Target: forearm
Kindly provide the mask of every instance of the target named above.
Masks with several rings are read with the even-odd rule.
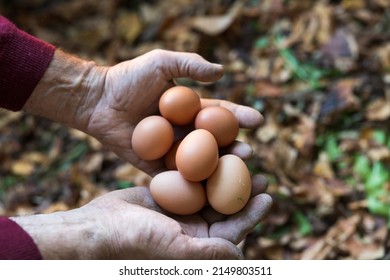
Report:
[[[92,113],[101,97],[104,80],[105,67],[99,67],[93,62],[84,60],[57,49],[46,71],[24,106],[23,110],[29,113],[43,117],[78,129],[85,130],[89,117]]]
[[[99,229],[101,226],[93,214],[89,217],[84,215],[78,215],[77,211],[81,211],[77,209],[71,211],[52,213],[54,214],[45,214],[26,216],[15,217],[11,218],[23,228],[32,238],[36,244],[44,260],[45,259],[101,259],[104,251],[104,242],[102,242],[106,237],[99,233],[105,232]]]

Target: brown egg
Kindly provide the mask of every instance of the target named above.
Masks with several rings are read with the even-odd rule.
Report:
[[[182,141],[178,148],[176,155],[176,165],[181,174],[187,179],[191,181],[201,181],[207,178],[212,174],[216,167],[218,162],[218,145],[213,135],[205,129],[198,129],[189,133]]]
[[[172,125],[165,119],[160,116],[149,116],[138,123],[133,132],[132,139],[132,147],[137,156],[144,160],[154,160],[163,157],[169,150],[173,143],[174,137],[174,133]]]
[[[213,209],[220,213],[228,215],[233,214],[241,210],[247,203],[249,199],[251,191],[251,176],[243,160],[236,156],[231,154],[222,156],[219,160],[218,165],[214,173],[207,179],[206,188],[207,199]]]
[[[161,115],[175,125],[186,125],[191,123],[195,118],[196,114],[200,111],[201,107],[200,98],[197,93],[190,88],[183,86],[176,86],[167,90],[160,98],[159,104],[159,108]]]
[[[180,143],[181,143],[182,140],[177,140],[179,141],[174,142],[167,154],[164,157],[164,162],[166,167],[170,170],[177,170],[176,161],[176,153]]]
[[[238,121],[232,112],[225,108],[217,106],[212,106],[203,108],[197,115],[195,121],[195,129],[205,129],[212,133],[216,139],[219,147],[223,147],[227,146],[233,142],[236,138],[238,134],[239,130],[239,125]]]
[[[158,205],[164,209],[174,214],[185,215],[193,214],[199,211],[206,204],[206,196],[204,188],[199,182],[192,182],[187,180],[177,171],[172,170],[157,174],[151,181],[150,186],[150,191],[153,198]]]

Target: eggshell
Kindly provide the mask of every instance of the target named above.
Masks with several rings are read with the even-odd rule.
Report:
[[[172,125],[165,119],[163,117],[155,115],[156,116],[150,116],[140,121],[135,128],[132,135],[132,148],[137,156],[144,160],[154,160],[163,157],[169,150],[173,143],[174,137],[174,133]]]
[[[218,106],[210,106],[203,109],[198,113],[195,119],[195,129],[205,129],[212,133],[216,139],[219,147],[223,147],[227,146],[233,142],[237,136],[239,131],[239,125],[238,121],[232,112],[225,108]]]
[[[192,182],[187,180],[177,171],[172,170],[160,173],[153,178],[150,183],[150,191],[153,198],[158,205],[164,209],[174,214],[185,215],[193,214],[199,211],[206,204],[206,196],[204,187],[198,182]]]
[[[167,154],[164,157],[164,162],[166,167],[170,170],[177,170],[176,159],[176,153],[179,146],[181,142],[181,140],[177,140],[179,141],[174,142]]]
[[[190,88],[183,86],[176,86],[169,89],[160,97],[159,104],[159,108],[161,115],[175,125],[186,125],[191,123],[195,118],[196,114],[200,111],[201,107],[200,98],[197,93]]]
[[[213,135],[205,129],[198,129],[191,132],[183,139],[178,148],[176,154],[176,162],[177,168],[185,179],[192,181],[201,181],[207,178],[212,174],[216,167],[218,162],[218,145]]]
[[[241,210],[245,206],[249,199],[251,191],[251,176],[243,160],[236,156],[231,154],[222,156],[219,160],[218,166],[212,175],[207,179],[206,188],[207,199],[213,209],[220,213],[228,215],[233,214]]]

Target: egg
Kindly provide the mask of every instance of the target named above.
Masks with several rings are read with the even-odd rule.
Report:
[[[174,214],[185,215],[193,214],[202,209],[206,202],[206,196],[204,187],[198,182],[193,182],[186,180],[178,171],[172,170],[160,173],[153,178],[150,183],[150,191],[153,198],[160,207]]]
[[[213,174],[207,179],[206,186],[206,193],[208,201],[212,208],[218,212],[223,214],[230,215],[238,212],[246,205],[249,199],[251,191],[251,176],[243,160],[236,156],[231,154],[220,157],[217,167]]]
[[[194,121],[196,114],[201,110],[201,105],[200,98],[197,93],[190,88],[183,86],[174,86],[163,93],[159,101],[159,106],[160,114],[165,118],[175,125],[185,125],[189,124]]]
[[[144,160],[153,160],[158,159],[164,156],[169,150],[173,143],[174,139],[174,133],[173,128],[169,121],[160,116],[154,115],[145,118],[138,123],[133,132],[132,137],[132,148],[138,157]]]
[[[164,157],[164,162],[166,167],[170,170],[177,170],[176,161],[176,156],[177,150],[181,142],[181,140],[177,140],[179,141],[174,142],[172,146],[168,152]]]
[[[203,109],[198,113],[195,119],[195,129],[205,129],[211,132],[216,139],[219,147],[223,147],[227,146],[233,142],[236,138],[239,132],[239,125],[238,121],[232,112],[225,108],[218,106],[210,106]]]
[[[201,181],[209,177],[214,171],[217,165],[219,153],[217,143],[213,135],[205,129],[196,129],[188,134],[182,141],[179,146],[176,153],[176,162],[177,168],[185,179],[192,181]]]

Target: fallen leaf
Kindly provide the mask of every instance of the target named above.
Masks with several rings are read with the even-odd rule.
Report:
[[[360,102],[354,94],[353,90],[355,86],[359,83],[359,80],[353,79],[343,79],[335,84],[327,95],[325,100],[322,104],[320,113],[319,117],[321,121],[326,123],[331,122],[337,118],[341,114],[349,111],[356,110],[360,108]]]
[[[12,163],[11,168],[12,173],[16,175],[27,176],[28,176],[32,174],[35,168],[34,163],[30,161],[25,159],[20,159],[22,160],[18,160]]]
[[[243,7],[243,3],[241,1],[237,1],[229,10],[225,15],[218,15],[200,16],[190,19],[189,24],[194,28],[210,36],[215,36],[227,30],[238,16],[239,16]]]
[[[340,244],[342,244],[352,236],[356,230],[356,228],[361,219],[360,215],[357,214],[347,218],[340,218],[334,226],[329,229],[325,236],[319,239],[312,245],[304,251],[302,255],[302,259],[306,260],[311,259],[326,259],[333,250],[337,249]]]
[[[321,152],[323,153],[320,153],[319,157],[315,165],[313,170],[315,175],[328,179],[334,178],[334,172],[330,162],[326,153],[325,152]]]
[[[118,166],[114,172],[114,175],[115,179],[120,180],[132,182],[136,185],[143,186],[148,186],[151,180],[150,176],[143,172],[138,169],[132,165],[130,164],[123,164],[119,166]]]
[[[383,121],[390,118],[390,100],[387,100],[383,98],[378,98],[370,103],[367,107],[366,110],[366,117],[368,120],[375,121]]]
[[[353,34],[348,31],[343,29],[338,29],[333,36],[329,41],[323,45],[319,51],[320,55],[327,59],[331,60],[335,67],[342,71],[347,72],[353,68],[355,61],[359,55],[359,48],[355,38]]]
[[[0,129],[7,126],[11,123],[20,119],[23,115],[24,114],[20,112],[2,111],[0,113]]]
[[[133,43],[136,38],[141,34],[142,30],[142,25],[140,20],[137,14],[133,12],[128,12],[124,10],[121,10],[116,18],[116,28],[117,36],[122,39],[127,43],[125,44],[129,44]]]

